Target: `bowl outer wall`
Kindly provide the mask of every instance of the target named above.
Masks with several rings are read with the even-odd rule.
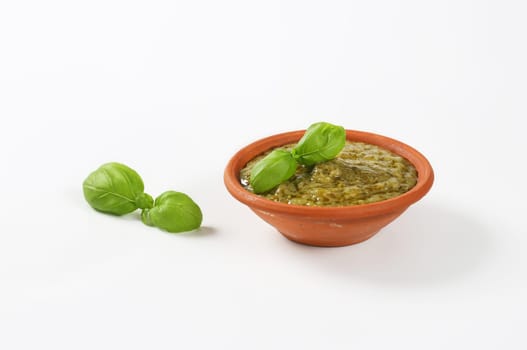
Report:
[[[405,208],[400,211],[381,215],[358,218],[336,218],[331,217],[323,218],[308,218],[304,216],[294,215],[272,212],[251,208],[253,212],[265,221],[276,228],[282,234],[289,239],[296,242],[313,246],[330,247],[346,246],[364,241],[370,238],[404,212]]]
[[[229,161],[224,172],[224,181],[226,187],[233,197],[252,208],[292,216],[300,216],[317,219],[328,218],[336,219],[341,218],[360,218],[384,215],[397,212],[401,212],[424,196],[430,189],[434,180],[434,172],[429,162],[420,152],[408,145],[392,138],[372,133],[353,130],[346,130],[346,136],[348,141],[357,141],[376,145],[393,152],[407,159],[416,168],[418,175],[417,184],[409,191],[399,196],[379,202],[352,206],[318,207],[294,205],[272,201],[249,192],[241,185],[239,175],[241,169],[252,159],[258,155],[272,148],[296,142],[303,136],[306,130],[299,130],[274,135],[261,139],[246,146],[237,152]]]

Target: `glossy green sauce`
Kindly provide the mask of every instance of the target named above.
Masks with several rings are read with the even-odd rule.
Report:
[[[298,205],[315,206],[342,206],[357,205],[382,201],[402,194],[410,190],[417,182],[417,173],[413,165],[404,158],[375,145],[348,141],[342,151],[335,159],[317,164],[313,167],[299,166],[295,174],[292,178],[260,196],[279,202]],[[254,164],[264,157],[269,151],[251,160],[240,172],[240,182],[247,190],[252,192],[249,182],[250,171]],[[293,148],[294,143],[280,148],[288,149]]]

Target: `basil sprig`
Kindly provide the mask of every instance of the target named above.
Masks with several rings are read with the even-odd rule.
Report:
[[[180,192],[168,191],[156,198],[155,202],[149,194],[144,193],[144,182],[136,171],[123,164],[112,162],[103,165],[89,175],[83,182],[83,191],[86,201],[95,209],[101,212],[117,215],[129,214],[137,209],[142,209],[142,220],[145,224],[157,227],[172,233],[194,230],[200,227],[202,222],[202,213],[198,205],[188,196]]]
[[[307,166],[312,166],[318,163],[330,160],[336,157],[344,147],[346,139],[346,133],[343,127],[324,122],[320,122],[311,125],[306,131],[296,146],[290,151],[279,149],[274,150],[253,166],[250,175],[250,184],[254,192],[258,194],[266,192],[270,190],[289,179],[294,175],[299,164]]]

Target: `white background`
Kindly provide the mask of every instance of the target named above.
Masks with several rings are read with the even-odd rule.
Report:
[[[524,332],[527,319],[527,234],[525,226],[526,137],[527,55],[527,5],[523,0],[374,1],[39,1],[3,0],[0,7],[0,349],[526,349]],[[372,239],[355,246],[328,249],[303,246],[288,241],[226,193],[222,177],[227,160],[243,145],[274,133],[303,128],[319,120],[394,137],[422,151],[434,166],[437,179],[430,193]],[[168,189],[186,192],[199,203],[204,213],[203,227],[197,232],[174,235],[143,225],[135,214],[120,218],[97,213],[85,203],[80,184],[91,171],[107,161],[121,161],[141,173],[148,193],[155,196]]]

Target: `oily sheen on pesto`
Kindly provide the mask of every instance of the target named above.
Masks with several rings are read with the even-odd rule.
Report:
[[[298,205],[315,206],[344,206],[365,204],[385,200],[407,192],[417,183],[417,171],[406,159],[378,146],[364,143],[347,141],[343,149],[337,157],[331,160],[311,166],[299,166],[293,177],[269,191],[260,195],[268,199],[279,202]],[[261,159],[272,150],[271,150],[248,162],[240,172],[241,183],[247,190],[252,192],[250,184],[250,173],[253,166]],[[296,144],[290,144],[279,148],[292,149]]]

